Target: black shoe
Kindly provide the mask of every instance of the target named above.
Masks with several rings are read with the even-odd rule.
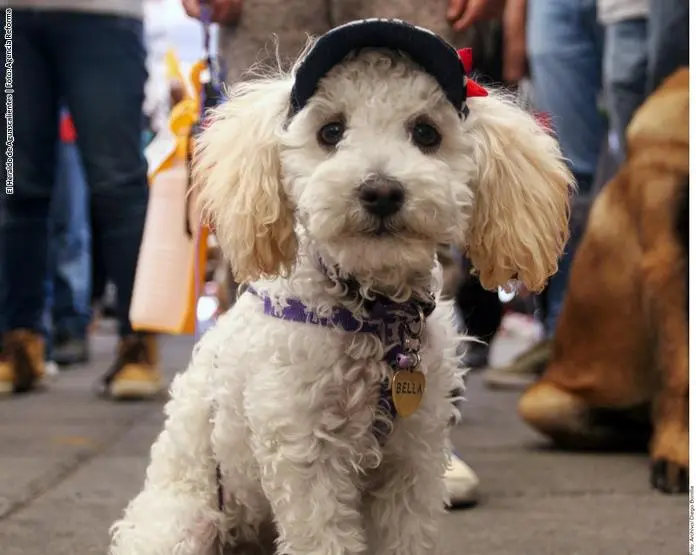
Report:
[[[52,359],[60,366],[67,366],[87,363],[89,360],[89,351],[87,338],[81,337],[77,337],[57,334],[53,344]]]

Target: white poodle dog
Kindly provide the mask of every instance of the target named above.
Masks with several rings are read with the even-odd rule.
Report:
[[[451,303],[437,301],[442,275],[434,254],[439,243],[458,245],[472,260],[485,287],[494,287],[516,278],[537,291],[555,270],[566,239],[570,175],[553,137],[503,93],[487,91],[470,80],[457,52],[431,32],[395,20],[366,20],[339,27],[315,42],[288,75],[283,73],[238,84],[200,139],[195,175],[200,198],[238,280],[251,284],[235,305],[198,343],[188,369],[174,380],[164,429],[154,445],[144,487],[113,528],[111,555],[204,555],[223,545],[233,553],[280,553],[288,555],[427,555],[438,553],[439,519],[444,513],[447,428],[454,411],[450,392],[461,387],[456,350],[458,340]]]

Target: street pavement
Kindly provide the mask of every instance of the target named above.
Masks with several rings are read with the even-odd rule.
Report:
[[[644,454],[574,454],[554,451],[517,419],[515,412],[517,393],[489,392],[476,374],[469,379],[463,422],[452,433],[457,450],[477,472],[481,480],[481,502],[476,508],[450,512],[442,533],[443,555],[680,555],[687,552],[687,498],[663,496],[650,490],[648,482],[648,460]],[[93,363],[62,373],[46,392],[0,401],[0,555],[106,555],[109,527],[142,484],[150,446],[162,426],[162,402],[139,404],[110,403],[94,396],[93,383],[109,364],[116,344],[114,334],[102,332],[93,338]],[[185,367],[193,344],[189,338],[162,338],[163,364],[168,377]]]

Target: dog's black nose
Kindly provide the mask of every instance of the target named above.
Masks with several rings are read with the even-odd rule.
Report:
[[[366,211],[376,216],[384,218],[392,215],[398,212],[403,205],[405,196],[404,189],[400,182],[394,179],[385,177],[378,176],[367,179],[359,188],[359,199]]]

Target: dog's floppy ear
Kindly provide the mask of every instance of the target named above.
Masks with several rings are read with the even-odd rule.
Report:
[[[561,154],[557,141],[533,117],[518,106],[514,99],[501,93],[492,92],[487,96],[469,99],[470,115],[465,124],[474,137],[474,155],[478,174],[475,185],[475,197],[472,217],[465,247],[484,287],[491,289],[505,284],[511,279],[517,277],[532,291],[541,290],[550,275],[557,271],[557,261],[563,250],[568,235],[569,197],[574,181]]]
[[[236,279],[240,282],[287,274],[296,260],[297,242],[294,230],[293,209],[283,190],[279,152],[279,138],[288,108],[292,83],[290,78],[262,79],[240,83],[233,88],[227,101],[211,113],[210,123],[197,142],[194,158],[194,185],[197,189],[199,205],[205,218],[212,226],[224,253],[229,259]]]

